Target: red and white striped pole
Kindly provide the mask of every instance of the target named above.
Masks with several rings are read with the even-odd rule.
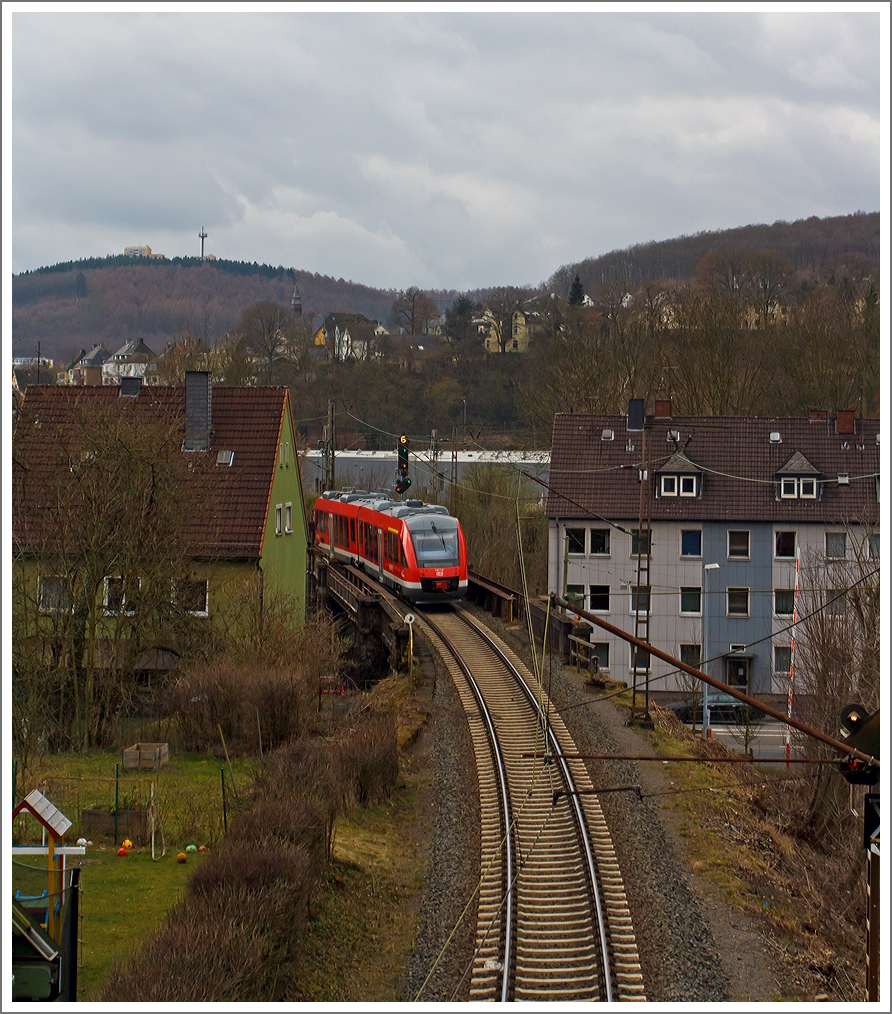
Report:
[[[789,676],[789,684],[787,708],[788,719],[792,714],[795,662],[796,626],[797,621],[798,607],[800,561],[800,551],[797,544],[795,563],[795,580],[794,589],[793,622],[791,633],[791,652]],[[791,752],[791,726],[787,724],[785,736],[785,754],[787,762],[786,767],[789,771]]]

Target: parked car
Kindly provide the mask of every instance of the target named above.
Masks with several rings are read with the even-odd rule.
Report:
[[[765,717],[764,713],[724,692],[708,693],[707,704],[709,715],[709,724],[727,723],[739,725],[761,720]],[[673,712],[680,721],[686,723],[703,723],[703,703],[702,695],[696,699],[670,703],[666,705],[667,710]]]

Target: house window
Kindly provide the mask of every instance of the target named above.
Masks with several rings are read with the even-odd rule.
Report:
[[[637,673],[648,673],[650,666],[650,653],[634,645],[630,645],[630,670]]]
[[[610,529],[590,529],[590,551],[592,555],[610,556]]]
[[[747,530],[728,530],[728,549],[727,554],[729,559],[749,559],[750,555],[750,532]]]
[[[631,557],[638,557],[640,548],[640,555],[645,556],[650,556],[650,533],[638,530],[631,532]]]
[[[649,586],[638,588],[637,586],[631,588],[631,608],[630,610],[632,614],[641,613],[650,613],[650,608],[651,590]]]
[[[702,531],[698,529],[696,530],[681,530],[681,557],[701,557],[702,553]]]
[[[828,616],[841,617],[845,615],[847,595],[845,589],[827,589],[825,594],[826,596],[825,600],[826,612]]]
[[[599,668],[604,671],[609,670],[610,662],[610,645],[606,642],[594,642],[591,646],[591,650],[592,658],[597,661]]]
[[[674,475],[663,475],[661,478],[661,496],[677,496],[677,477]]]
[[[682,615],[700,615],[701,611],[701,587],[680,587],[680,611]]]
[[[107,615],[134,615],[136,611],[136,598],[129,585],[126,589],[123,577],[117,576],[105,576],[104,581],[104,587],[103,602],[104,610]]]
[[[880,534],[873,534],[868,537],[868,555],[870,559],[880,559]]]
[[[292,523],[292,504],[287,502],[284,506],[284,530],[287,535],[293,532]],[[352,518],[351,520],[351,527],[352,525]]]
[[[585,590],[585,585],[568,584],[566,588],[566,600],[570,603],[578,608],[584,608]]]
[[[512,340],[512,350],[514,351],[518,351],[519,349],[519,344],[517,339],[516,338]]]
[[[680,644],[680,653],[679,655],[680,661],[687,665],[697,668],[701,668],[701,645],[698,643],[689,643],[685,644]]]
[[[696,496],[696,476],[680,476],[680,495],[683,497],[692,497]]]
[[[775,531],[775,558],[780,559],[791,559],[795,558],[796,543],[796,531]]]
[[[177,582],[177,604],[184,611],[197,616],[208,616],[208,579],[190,579]]]
[[[610,585],[592,585],[590,588],[590,607],[593,612],[609,612],[610,606]]]
[[[62,613],[71,611],[71,600],[67,578],[62,576],[41,576],[39,580],[39,612],[44,613]]]
[[[729,588],[727,590],[727,615],[730,617],[744,617],[749,616],[749,588]]]
[[[782,477],[780,481],[780,495],[782,499],[807,498],[813,499],[817,497],[817,480],[813,478]]]
[[[773,665],[775,673],[780,673],[789,674],[791,663],[792,650],[790,645],[784,646],[775,645],[773,651]]]
[[[782,499],[797,498],[798,484],[796,478],[782,478],[780,484],[780,493]]]
[[[845,559],[847,547],[846,542],[846,533],[827,532],[825,535],[825,541],[826,555],[827,559]]]
[[[585,552],[585,528],[566,528],[567,544],[567,553],[573,555],[583,555]]]
[[[275,533],[277,536],[283,533],[283,504],[278,504],[275,509],[276,523]]]
[[[794,609],[794,589],[774,589],[774,614],[780,616],[792,616]]]

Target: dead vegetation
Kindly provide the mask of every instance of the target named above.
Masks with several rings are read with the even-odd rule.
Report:
[[[816,786],[832,779],[831,786],[848,796],[848,786],[834,769],[818,775],[809,767],[779,772],[747,765],[721,765],[672,765],[671,807],[682,817],[692,867],[722,888],[728,902],[743,909],[764,928],[785,968],[785,988],[804,999],[824,994],[841,1002],[863,1001],[866,902],[865,858],[860,817],[837,809],[833,833],[825,833],[808,819]],[[706,742],[662,708],[652,706],[656,729],[672,737],[681,752],[704,756],[727,756],[730,752],[717,741]],[[860,786],[853,799],[860,802],[864,793]]]

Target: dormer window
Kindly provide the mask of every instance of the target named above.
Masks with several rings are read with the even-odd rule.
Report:
[[[779,499],[817,499],[819,494],[819,485],[820,473],[800,452],[796,451],[775,475],[778,485]]]
[[[660,478],[660,495],[664,497],[697,497],[697,475],[662,474]]]
[[[817,479],[813,477],[783,477],[780,481],[780,498],[785,499],[817,499]]]
[[[702,492],[702,474],[696,465],[691,462],[682,452],[676,452],[657,470],[658,482],[656,496],[661,497],[698,497]]]

